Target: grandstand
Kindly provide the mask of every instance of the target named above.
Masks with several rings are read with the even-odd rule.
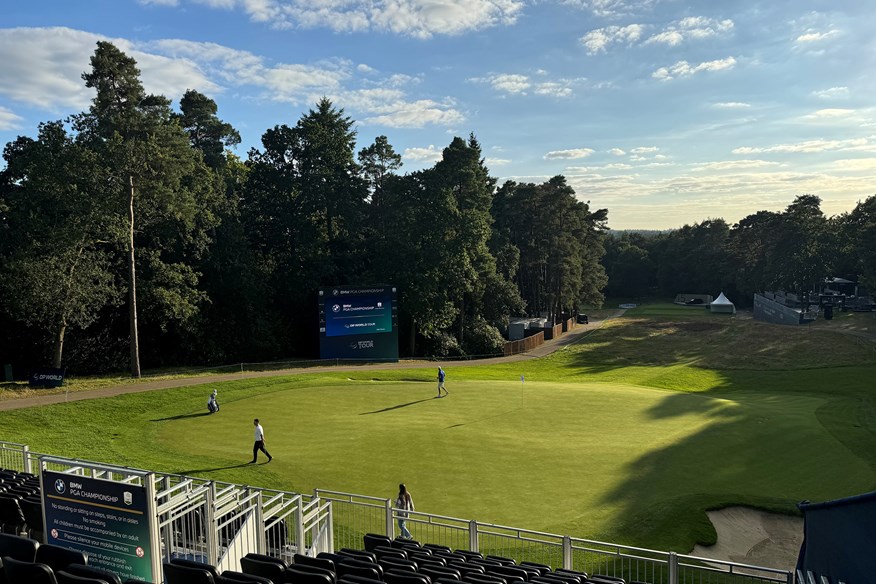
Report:
[[[419,512],[408,512],[407,521],[417,540],[397,539],[394,526],[398,516],[390,500],[318,489],[311,494],[294,493],[56,457],[31,451],[25,444],[0,443],[0,527],[7,535],[0,537],[1,584],[5,584],[161,582],[167,584],[251,582],[261,584],[288,582],[295,584],[669,584],[692,582],[707,584],[792,583],[795,575],[788,571],[596,541]],[[55,525],[49,507],[75,511],[74,491],[65,492],[56,477],[63,476],[72,487],[94,481],[110,489],[125,489],[127,505],[129,492],[145,492],[143,523],[148,528],[146,537],[132,545],[135,535],[118,535],[104,528],[95,540],[76,531],[69,521]],[[123,550],[138,545],[130,560],[103,552],[107,549]],[[116,516],[102,513],[115,507],[101,503],[86,503],[101,508],[100,517],[109,521]],[[136,575],[137,556],[149,566]]]

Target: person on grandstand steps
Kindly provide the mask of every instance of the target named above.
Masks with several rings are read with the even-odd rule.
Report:
[[[448,393],[445,387],[445,379],[446,375],[443,369],[439,365],[438,370],[437,378],[438,382],[438,393],[437,397],[442,397],[442,389],[444,392],[445,397]]]
[[[407,539],[412,539],[412,535],[406,526],[406,521],[409,511],[414,511],[414,506],[412,498],[404,483],[399,485],[399,491],[398,496],[395,502],[395,506],[397,509],[397,520],[400,533],[400,537]]]
[[[253,458],[251,463],[256,463],[259,449],[268,457],[268,463],[273,459],[265,447],[264,432],[262,427],[260,424],[259,419],[255,418],[253,422],[255,429],[254,435],[255,439],[253,450]]]

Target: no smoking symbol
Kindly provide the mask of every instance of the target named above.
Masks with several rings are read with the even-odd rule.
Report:
[[[142,547],[137,547],[135,551],[137,557],[141,558],[143,557],[145,552],[144,551]]]

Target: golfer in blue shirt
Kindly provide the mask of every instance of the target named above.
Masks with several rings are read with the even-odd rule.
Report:
[[[438,393],[437,397],[443,397],[441,392],[444,391],[444,395],[445,397],[448,393],[444,385],[445,381],[445,372],[439,365],[438,369],[438,373],[437,377],[438,383]]]

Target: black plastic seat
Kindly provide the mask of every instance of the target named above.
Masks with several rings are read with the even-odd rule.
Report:
[[[588,578],[588,574],[585,572],[562,568],[558,568],[551,573],[558,575],[563,575],[577,577],[579,581],[583,581]]]
[[[264,561],[252,558],[247,555],[240,559],[241,569],[243,573],[259,576],[269,579],[275,584],[282,584],[285,580],[285,572],[286,568],[282,565],[275,562],[268,561]]]
[[[62,571],[56,572],[55,575],[58,584],[111,584],[110,582],[104,579],[75,575],[63,570]]]
[[[408,539],[397,537],[391,541],[391,545],[395,547],[415,547],[419,548],[422,547],[419,541],[412,539]]]
[[[577,580],[567,580],[552,573],[536,576],[530,578],[529,582],[533,584],[580,584],[581,581]]]
[[[384,573],[384,582],[387,584],[432,584],[431,579],[426,575],[417,573],[401,572],[394,569]]]
[[[441,551],[452,552],[450,547],[438,544],[427,543],[422,546],[425,549],[429,549],[433,551],[433,553],[436,551]]]
[[[429,577],[434,581],[440,578],[449,579],[460,581],[461,579],[461,573],[455,569],[433,564],[425,564],[419,568],[419,573],[430,576]]]
[[[337,576],[335,571],[317,566],[302,564],[292,564],[287,569],[287,574],[294,569],[298,573],[304,573],[324,576],[329,579],[330,584],[335,584],[337,580]]]
[[[378,560],[378,564],[384,569],[384,573],[392,569],[393,569],[405,572],[417,572],[417,564],[413,561],[401,558],[391,557],[384,557]]]
[[[92,578],[106,581],[110,584],[122,584],[121,578],[113,572],[92,566],[79,564],[70,564],[63,571],[70,574],[82,577]]]
[[[251,574],[248,574],[241,572],[226,570],[220,576],[220,580],[221,584],[229,584],[233,583],[248,584],[274,584],[270,579]]]
[[[543,575],[551,572],[551,567],[545,564],[536,563],[534,562],[523,561],[519,563],[519,566],[525,568],[530,567],[536,569],[540,575]]]
[[[35,560],[38,543],[34,540],[16,535],[0,533],[0,557],[8,556],[20,561],[27,562],[32,562]]]
[[[435,563],[446,564],[446,559],[440,556],[429,553],[422,551],[416,551],[408,553],[408,558],[413,560],[430,561]]]
[[[220,576],[219,572],[215,566],[206,563],[180,558],[172,558],[169,563],[191,568],[206,570],[210,573],[214,581]]]
[[[514,565],[517,563],[511,558],[495,555],[487,555],[485,559],[497,561],[504,565]]]
[[[284,574],[286,583],[292,584],[335,584],[335,576],[333,572],[326,573],[319,568],[311,566],[293,566],[288,567]]]
[[[212,574],[206,569],[192,567],[165,562],[163,566],[164,580],[165,584],[215,584]]]
[[[593,574],[588,577],[587,582],[594,584],[625,584],[625,580],[623,578],[610,576],[606,575],[597,574]]]
[[[358,550],[350,548],[342,548],[337,552],[341,555],[344,555],[355,559],[371,561],[372,563],[376,563],[378,557],[374,553],[362,550]]]
[[[60,571],[72,564],[87,565],[87,555],[82,552],[51,544],[43,544],[38,547],[35,558],[35,562],[46,564],[54,571]]]
[[[371,562],[366,560],[362,560],[349,558],[337,565],[337,574],[339,578],[346,575],[351,575],[378,580],[383,580],[383,571],[381,566],[375,562]]]
[[[284,560],[280,558],[268,555],[249,552],[244,557],[260,561],[266,562],[270,562],[278,564],[284,568],[288,567],[288,563]]]
[[[376,555],[378,561],[384,557],[397,557],[407,559],[408,557],[408,553],[405,549],[397,548],[387,545],[379,545],[368,551],[370,551]]]
[[[41,563],[23,562],[7,556],[2,559],[3,563],[3,567],[7,580],[8,584],[58,584],[54,574],[50,567]]]
[[[470,573],[464,576],[463,581],[472,584],[508,584],[507,580],[503,577],[496,574],[486,573],[482,574]]]
[[[364,535],[364,549],[367,551],[374,551],[374,548],[381,546],[391,546],[391,539],[384,535],[368,533]]]
[[[39,499],[33,498],[25,498],[19,501],[19,505],[22,511],[25,521],[28,533],[35,539],[41,542],[45,539],[41,529],[43,529],[42,520],[43,515],[42,510],[42,503]]]
[[[479,552],[469,550],[457,549],[455,551],[456,554],[460,554],[464,556],[468,559],[483,559],[483,555]]]
[[[307,565],[319,567],[334,572],[336,571],[336,566],[334,561],[328,558],[320,557],[312,557],[297,553],[293,557],[294,565]]]
[[[350,556],[344,556],[336,553],[328,552],[321,552],[316,555],[317,559],[324,559],[331,560],[335,565],[335,566],[345,559]]]
[[[25,528],[26,522],[24,515],[20,507],[19,502],[20,497],[7,493],[2,493],[0,496],[0,532],[11,534],[18,534]]]
[[[529,572],[516,566],[504,565],[498,566],[486,566],[486,572],[489,574],[494,574],[503,577],[506,581],[510,583],[514,581],[527,582],[530,576]]]
[[[485,574],[486,570],[483,566],[468,562],[458,561],[449,561],[447,565],[448,568],[452,568],[458,570],[462,576],[471,573]]]
[[[348,575],[338,580],[340,584],[383,584],[382,581],[369,578],[352,575]]]

